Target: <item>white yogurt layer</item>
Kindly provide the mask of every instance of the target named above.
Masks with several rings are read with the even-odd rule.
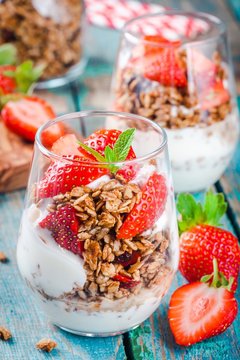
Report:
[[[47,214],[47,207],[49,199],[42,201],[40,209],[33,205],[24,211],[17,251],[17,258],[19,269],[23,277],[38,296],[44,309],[53,323],[74,332],[97,334],[106,334],[122,332],[141,323],[155,311],[170,285],[178,264],[178,241],[175,217],[169,218],[172,214],[173,203],[169,200],[164,211],[155,226],[154,231],[161,231],[170,228],[169,234],[171,241],[168,250],[169,258],[168,263],[171,270],[164,276],[160,285],[156,285],[152,290],[143,288],[138,295],[117,300],[103,299],[99,302],[89,301],[80,299],[65,301],[57,299],[77,287],[83,288],[86,279],[86,275],[81,257],[61,248],[52,238],[49,231],[41,228],[38,224]],[[145,183],[155,168],[151,165],[144,165],[134,182],[140,184]],[[89,185],[95,189],[99,184],[110,180],[109,176],[104,176]]]
[[[29,281],[34,287],[42,288],[49,296],[57,297],[66,292],[70,292],[75,285],[83,286],[86,280],[86,275],[83,266],[83,260],[78,256],[69,251],[62,248],[53,240],[48,230],[41,229],[38,224],[42,217],[43,213],[33,205],[29,209],[25,210],[23,215],[17,251],[17,258],[19,269],[23,277]],[[36,212],[39,212],[39,217],[35,218],[36,216]],[[36,219],[32,222],[33,217]]]
[[[237,112],[235,110],[227,116],[225,120],[219,122],[207,127],[196,127],[172,130],[166,129],[168,139],[169,151],[173,174],[174,186],[176,192],[193,191],[199,191],[207,188],[217,181],[225,170],[229,163],[233,154],[237,142],[238,134],[238,119]]]

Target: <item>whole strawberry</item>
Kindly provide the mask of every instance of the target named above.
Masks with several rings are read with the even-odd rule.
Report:
[[[177,289],[173,294],[170,301],[168,315],[170,326],[175,339],[176,343],[180,345],[188,346],[224,332],[233,322],[237,314],[237,302],[231,289],[233,278],[227,280],[222,273],[218,271],[217,259],[213,259],[213,273],[202,277],[201,282],[199,281],[190,284],[184,285]]]
[[[222,194],[213,194],[210,190],[206,195],[203,207],[200,203],[196,203],[192,195],[188,194],[179,194],[177,202],[177,207],[182,219],[178,222],[180,235],[180,260],[179,269],[185,278],[190,282],[198,281],[207,273],[211,273],[213,257],[217,259],[219,266],[219,270],[228,278],[233,277],[234,281],[231,290],[235,291],[237,287],[237,283],[240,261],[240,251],[237,238],[229,231],[219,228],[220,224],[219,221],[226,211],[227,205]]]

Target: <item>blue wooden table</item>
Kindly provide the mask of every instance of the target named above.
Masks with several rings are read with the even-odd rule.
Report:
[[[167,312],[169,299],[174,289],[181,285],[184,281],[180,274],[177,275],[168,294],[164,299],[158,310],[143,324],[139,328],[121,336],[99,339],[85,338],[69,334],[50,324],[35,302],[31,294],[23,282],[17,269],[15,253],[18,231],[24,200],[24,189],[7,194],[0,195],[0,251],[4,252],[10,260],[7,264],[0,263],[0,326],[5,326],[11,330],[13,337],[9,342],[0,341],[0,360],[39,360],[48,359],[71,360],[121,360],[125,359],[136,360],[183,359],[189,360],[206,359],[225,359],[234,360],[240,357],[239,339],[240,340],[239,315],[232,326],[223,334],[219,336],[187,348],[176,346],[167,321]],[[40,95],[47,98],[60,113],[81,109],[98,108],[104,108],[108,106],[110,80],[112,70],[112,66],[98,59],[91,59],[84,74],[78,83],[50,92],[42,91]],[[217,192],[223,191],[229,204],[227,215],[224,219],[224,226],[239,236],[240,234],[240,146],[237,151],[229,167],[222,178],[214,187]],[[35,349],[35,343],[42,338],[53,338],[58,344],[57,349],[48,354],[42,353]],[[196,197],[201,200],[204,194],[197,194]],[[239,291],[236,297],[240,298]],[[184,4],[192,2],[183,1]]]

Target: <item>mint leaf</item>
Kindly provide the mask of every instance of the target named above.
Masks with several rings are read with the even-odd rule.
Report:
[[[28,60],[17,66],[15,71],[6,71],[5,74],[6,75],[15,79],[17,84],[17,90],[22,93],[27,93],[32,85],[33,84],[38,80],[42,73],[44,68],[43,66],[34,67],[32,61]]]
[[[196,202],[194,198],[191,194],[185,193],[181,193],[183,194],[178,195],[177,202],[177,209],[181,215],[181,219],[178,221],[178,225],[180,234],[185,231],[198,224],[204,223],[204,219],[205,221],[203,210],[201,204]]]
[[[7,43],[0,46],[0,65],[12,65],[16,63],[17,59],[17,53],[16,49],[12,44],[8,43]]]
[[[86,151],[93,155],[96,159],[97,160],[100,162],[106,162],[105,156],[104,158],[100,153],[99,153],[93,149],[89,147],[83,143],[79,141],[78,144]]]
[[[220,220],[225,213],[227,209],[227,204],[225,201],[223,193],[215,194],[211,191],[208,191],[205,196],[204,204],[203,208],[205,217],[205,223],[206,223],[213,226],[221,226]]]
[[[110,148],[110,146],[106,146],[104,153],[105,155],[106,162],[113,163],[111,162],[116,162],[115,154],[114,153],[113,149]],[[116,173],[118,170],[120,168],[112,164],[109,164],[109,168],[112,173]]]
[[[114,145],[113,151],[115,155],[116,162],[120,162],[125,160],[127,157],[130,150],[130,149],[136,129],[132,128],[126,130],[120,134],[115,144]]]

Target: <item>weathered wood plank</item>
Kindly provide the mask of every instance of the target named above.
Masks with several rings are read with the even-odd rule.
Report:
[[[239,347],[240,333],[239,325],[240,317],[239,313],[236,320],[226,332],[216,337],[194,345],[190,347],[186,347],[178,346],[175,342],[168,323],[167,316],[168,306],[171,295],[174,290],[186,282],[179,272],[174,280],[169,292],[163,300],[156,312],[137,329],[130,332],[129,335],[132,347],[132,352],[136,360],[149,360],[172,359],[197,360],[201,359],[205,360],[214,359],[227,359],[231,360],[238,359],[240,349]],[[228,218],[225,216],[223,220],[223,226],[233,232],[233,229]],[[198,200],[202,200],[203,196],[203,193],[195,195]],[[238,290],[237,299],[240,300],[240,290]]]
[[[13,340],[9,342],[0,341],[0,360],[39,360],[44,359],[77,360],[123,360],[126,358],[121,336],[99,339],[91,339],[72,335],[60,330],[49,323],[46,317],[37,305],[34,298],[21,278],[17,268],[15,256],[16,245],[21,213],[23,208],[24,191],[19,191],[4,195],[0,195],[0,250],[4,252],[10,260],[7,264],[0,263],[0,324],[9,328],[13,335]],[[49,337],[54,339],[58,344],[57,350],[48,355],[42,354],[35,349],[35,343],[43,337]]]

